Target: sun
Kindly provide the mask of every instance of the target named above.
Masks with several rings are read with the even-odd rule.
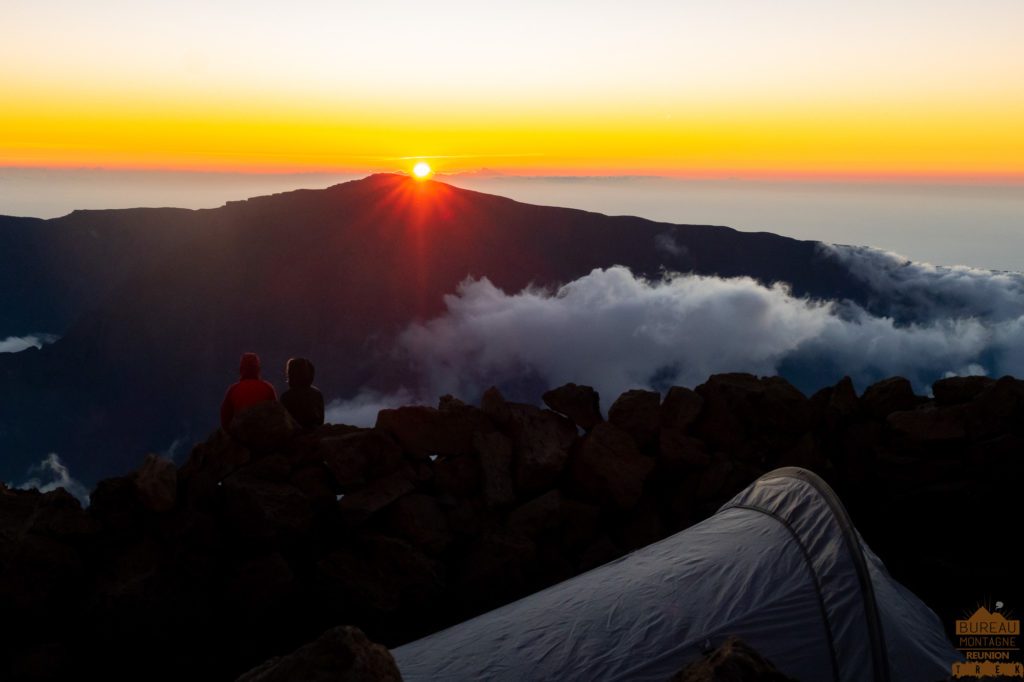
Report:
[[[412,170],[414,176],[418,179],[425,179],[432,175],[433,171],[429,164],[421,161],[415,164]]]

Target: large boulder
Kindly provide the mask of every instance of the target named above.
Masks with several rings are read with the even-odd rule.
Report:
[[[268,480],[243,470],[229,477],[223,482],[224,516],[227,525],[239,538],[260,543],[270,541],[287,544],[307,537],[311,532],[314,515],[308,499],[299,489],[287,483]]]
[[[574,458],[571,469],[572,480],[585,494],[602,504],[611,504],[621,509],[631,509],[641,497],[646,479],[654,465],[654,459],[641,454],[631,436],[611,423],[606,422],[596,426],[584,439],[578,453]]]
[[[473,497],[479,494],[481,487],[481,467],[478,458],[471,455],[439,457],[433,464],[433,476],[436,488],[442,493],[456,497]]]
[[[298,489],[310,502],[318,512],[324,512],[334,505],[336,495],[340,488],[331,472],[324,463],[320,462],[301,467],[295,470],[290,474],[289,483]]]
[[[905,377],[893,377],[877,382],[866,389],[860,399],[861,404],[868,413],[877,419],[884,419],[893,412],[911,410],[924,400],[914,394],[911,384]]]
[[[695,390],[705,399],[700,417],[692,430],[694,435],[702,439],[712,451],[728,452],[745,461],[771,466],[782,453],[792,448],[799,438],[809,428],[810,404],[804,395],[785,380],[776,376],[759,378],[749,374],[734,373],[713,375]]]
[[[512,475],[513,457],[513,442],[501,432],[479,432],[474,437],[474,448],[479,461],[483,498],[488,507],[497,507],[511,503],[515,498]]]
[[[849,376],[845,376],[833,386],[824,387],[811,396],[810,401],[817,422],[827,430],[834,431],[859,414],[861,407],[852,380]]]
[[[376,429],[368,429],[322,439],[318,445],[318,452],[326,466],[331,472],[342,491],[354,490],[362,486],[365,482],[391,474],[402,468],[405,462],[401,447],[386,432]]]
[[[395,662],[387,648],[372,642],[357,628],[349,626],[340,626],[329,630],[315,640],[284,656],[273,658],[239,677],[236,682],[294,682],[300,680],[304,682],[400,682],[402,678]]]
[[[434,497],[425,494],[413,493],[402,496],[387,508],[387,529],[392,533],[430,554],[436,554],[444,550],[452,541],[452,536],[448,528],[447,518]]]
[[[942,406],[956,405],[970,402],[986,389],[995,384],[995,380],[986,376],[959,376],[945,378],[932,383],[932,389],[936,403]]]
[[[403,610],[434,605],[443,588],[443,566],[403,540],[377,535],[367,535],[338,549],[319,562],[317,566],[320,583],[325,594],[339,609],[354,608],[375,622],[385,622],[391,615]],[[400,630],[404,625],[394,624],[395,630]]]
[[[1005,375],[978,393],[975,399],[966,407],[969,411],[968,429],[973,439],[993,438],[1005,432],[1021,432],[1024,421],[1024,381]]]
[[[528,494],[550,488],[563,471],[568,460],[570,447],[577,437],[577,429],[574,423],[567,418],[550,410],[543,410],[531,405],[506,402],[496,392],[489,399],[489,407],[495,420],[512,439],[514,445],[513,476],[518,492]]]
[[[382,410],[378,413],[376,428],[391,434],[407,453],[415,457],[425,458],[431,455],[463,455],[472,453],[474,433],[491,430],[493,426],[484,412],[477,408],[450,399],[441,401],[442,409],[423,406],[411,406]]]
[[[177,497],[177,471],[172,461],[155,454],[148,454],[145,459],[143,464],[137,472],[134,480],[138,497],[143,507],[154,512],[165,512],[171,510],[175,505]]]
[[[641,449],[645,449],[655,441],[662,418],[660,408],[661,398],[659,392],[636,389],[625,392],[616,399],[609,409],[608,420],[617,427],[632,436],[636,443]]]
[[[461,601],[464,607],[476,613],[521,596],[532,578],[536,565],[536,545],[529,539],[517,534],[486,533],[479,536],[472,542],[456,568],[456,579],[452,582],[460,587],[455,596]]]
[[[543,402],[553,410],[566,416],[578,426],[588,431],[603,420],[600,410],[598,393],[591,387],[569,383],[559,387],[545,392],[542,397]]]
[[[261,453],[277,451],[285,447],[292,438],[302,432],[301,428],[282,404],[276,401],[266,401],[244,409],[235,416],[230,425],[228,431],[236,440],[254,452]]]
[[[671,478],[677,478],[695,470],[700,470],[710,462],[710,457],[702,440],[685,435],[680,429],[663,429],[659,435],[659,445],[657,459],[660,473]]]
[[[965,438],[967,434],[966,424],[967,412],[963,406],[956,406],[939,408],[932,405],[926,405],[913,410],[891,412],[886,419],[890,428],[911,441],[919,443],[930,443],[946,441],[955,441]]]
[[[769,661],[738,637],[733,636],[728,638],[716,649],[706,654],[703,658],[688,665],[671,678],[669,682],[797,682],[782,673]]]
[[[661,428],[675,430],[684,434],[696,421],[700,414],[704,401],[699,393],[684,387],[674,386],[669,389],[661,406]]]
[[[508,522],[508,527],[511,532],[527,537],[533,538],[545,531],[553,530],[559,526],[561,521],[561,508],[562,498],[558,490],[552,490],[525,503],[509,513]]]
[[[356,525],[364,522],[373,515],[379,512],[403,496],[415,490],[415,477],[409,469],[399,471],[375,481],[354,492],[344,494],[338,502],[338,508],[344,518],[349,524]]]

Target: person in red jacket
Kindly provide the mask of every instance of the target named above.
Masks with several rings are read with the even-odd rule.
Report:
[[[253,405],[267,401],[275,401],[277,397],[274,387],[269,383],[260,378],[260,360],[256,353],[247,352],[242,354],[240,362],[240,380],[228,388],[221,406],[221,425],[226,431],[237,413]]]

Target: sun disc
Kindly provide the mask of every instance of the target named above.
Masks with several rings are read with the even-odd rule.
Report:
[[[416,178],[420,179],[424,179],[430,176],[432,172],[430,165],[425,162],[417,162],[413,168],[413,173]]]

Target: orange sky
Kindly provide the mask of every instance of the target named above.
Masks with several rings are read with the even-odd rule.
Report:
[[[1024,3],[992,0],[981,9],[969,2],[868,2],[840,10],[801,0],[772,4],[726,0],[709,8],[680,3],[523,2],[503,8],[466,2],[404,3],[359,10],[311,0],[269,10],[232,0],[211,6],[190,0],[165,9],[117,0],[89,3],[33,3],[15,0],[0,49],[0,166],[143,168],[251,171],[367,171],[406,169],[420,156],[445,173],[486,168],[522,174],[654,174],[696,176],[938,177],[1024,180],[1024,44],[1017,32],[1024,23]]]

